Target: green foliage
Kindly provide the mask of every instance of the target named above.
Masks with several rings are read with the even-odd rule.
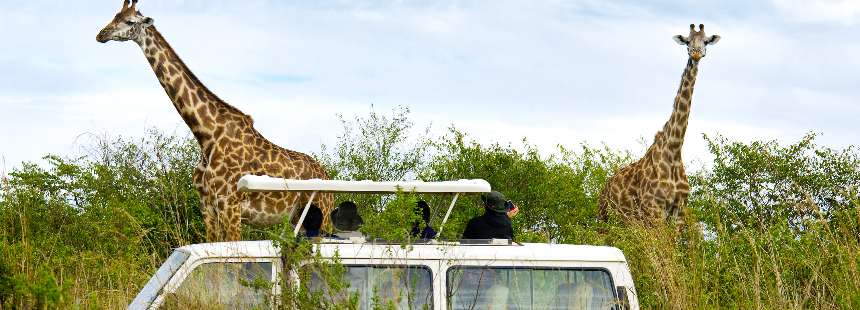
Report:
[[[408,117],[409,109],[401,106],[394,109],[391,116],[382,115],[373,110],[365,117],[356,116],[350,122],[339,115],[343,127],[343,131],[337,143],[330,152],[328,146],[322,145],[320,154],[317,154],[318,159],[327,170],[332,179],[390,181],[413,179],[426,161],[426,154],[430,141],[425,137],[412,135],[413,123]],[[378,211],[387,216],[394,215],[390,212],[385,212],[387,202],[391,197],[376,195],[361,195],[343,194],[336,197],[337,202],[351,200],[361,207],[359,211],[363,217],[369,218]]]
[[[282,232],[277,234],[271,233],[271,238],[275,246],[280,249],[282,266],[282,274],[293,274],[297,276],[298,284],[293,277],[282,277],[281,282],[281,297],[278,305],[279,309],[324,309],[351,310],[358,309],[358,295],[348,293],[349,284],[345,276],[347,269],[340,261],[340,257],[322,257],[318,251],[313,252],[313,245],[305,238],[295,238]],[[313,290],[308,287],[313,273],[324,283],[324,288],[320,290]]]
[[[713,168],[708,171],[703,171],[691,178],[694,182],[691,206],[699,211],[705,224],[712,226],[719,220],[729,223],[731,229],[746,227],[761,229],[785,222],[795,231],[804,229],[804,221],[820,216],[830,217],[834,214],[851,207],[852,196],[849,190],[860,185],[860,156],[852,147],[841,151],[818,147],[814,143],[815,134],[808,134],[796,143],[783,147],[775,141],[755,141],[748,144],[729,141],[723,137],[711,138],[704,136],[715,159]],[[721,205],[713,213],[705,209],[715,204]]]
[[[706,240],[701,242],[699,251],[678,253],[701,263],[705,268],[699,271],[702,275],[715,277],[715,281],[700,281],[705,293],[694,296],[701,298],[700,303],[746,308],[756,307],[831,308],[837,305],[856,307],[860,301],[860,284],[857,280],[860,251],[860,218],[857,189],[860,182],[860,156],[853,147],[840,151],[814,145],[815,135],[809,134],[796,143],[783,146],[774,141],[756,141],[746,144],[719,137],[715,139],[705,138],[715,159],[713,168],[695,173],[691,178],[692,190],[690,204],[698,221],[704,225]]]
[[[0,305],[5,304],[7,300],[14,301],[16,296],[27,296],[26,304],[37,308],[52,308],[61,305],[64,297],[68,294],[68,285],[60,286],[57,282],[57,280],[47,266],[39,266],[34,272],[33,277],[27,277],[22,274],[13,274],[13,267],[8,265],[11,261],[0,262]],[[15,249],[0,243],[0,253],[7,253]]]
[[[322,146],[319,159],[329,174],[333,179],[348,180],[361,180],[392,181],[412,178],[424,162],[429,142],[426,137],[412,137],[411,130],[414,124],[408,117],[409,109],[405,107],[397,107],[390,117],[382,115],[372,110],[367,117],[356,117],[350,122],[339,116],[343,127],[343,132],[340,136],[337,144],[330,155],[326,146]]]
[[[616,154],[607,149],[595,149],[585,145],[581,145],[581,154],[559,147],[559,155],[544,156],[524,139],[522,151],[510,146],[492,145],[484,146],[474,141],[468,141],[465,134],[453,128],[434,144],[436,152],[428,167],[422,175],[424,179],[436,181],[458,179],[486,179],[493,189],[501,192],[524,211],[512,219],[519,241],[538,241],[561,240],[572,242],[578,237],[562,233],[576,227],[590,227],[596,224],[596,196],[605,181],[607,173],[617,168],[621,163],[629,161],[629,155]],[[446,228],[443,232],[445,238],[458,239],[468,219],[483,212],[477,197],[465,197],[459,201]]]
[[[854,146],[839,151],[816,145],[813,133],[788,146],[771,141],[736,142],[722,137],[705,137],[715,162],[690,173],[690,222],[701,224],[702,231],[690,230],[680,237],[668,228],[623,227],[596,222],[597,198],[609,175],[633,159],[630,154],[583,144],[574,149],[539,150],[524,139],[521,145],[480,144],[453,127],[443,137],[416,136],[406,108],[396,109],[390,117],[375,112],[343,122],[344,130],[337,144],[316,155],[334,178],[352,180],[386,180],[419,179],[427,181],[482,178],[521,207],[513,222],[517,240],[565,243],[610,244],[625,251],[643,308],[859,308],[860,298],[860,154]],[[198,196],[191,184],[191,174],[200,154],[195,141],[152,131],[140,141],[97,139],[89,155],[78,159],[48,155],[42,164],[25,164],[11,173],[0,189],[0,308],[124,308],[174,247],[204,241]],[[411,222],[419,218],[413,208],[417,199],[427,200],[432,208],[431,224],[437,231],[452,196],[402,193],[395,195],[341,195],[336,200],[355,200],[366,223],[361,229],[371,236],[408,244]],[[245,231],[244,237],[273,239],[292,256],[284,258],[286,268],[296,268],[299,261],[313,259],[335,292],[348,289],[341,276],[345,269],[336,261],[312,256],[307,241],[288,240],[287,224],[261,231]],[[468,219],[482,212],[476,195],[460,196],[441,238],[458,239]],[[355,296],[337,300],[299,288],[286,293],[298,306],[356,308]]]
[[[365,212],[364,223],[360,229],[360,231],[372,239],[381,239],[393,242],[399,242],[408,243],[412,237],[410,234],[412,227],[409,223],[420,221],[422,217],[414,209],[418,200],[416,195],[408,193],[400,193],[388,196],[385,202],[385,207],[376,212]],[[392,223],[400,223],[400,225],[392,225]]]
[[[195,142],[189,138],[181,139],[152,131],[142,141],[132,142],[120,139],[95,141],[89,157],[70,159],[47,155],[45,166],[27,163],[11,173],[0,197],[0,256],[5,263],[3,273],[12,275],[0,277],[0,294],[8,305],[27,308],[47,304],[55,306],[72,304],[81,305],[97,304],[118,306],[126,304],[160,262],[177,246],[193,242],[202,242],[203,229],[197,195],[190,182],[190,175],[198,153]],[[6,294],[10,282],[15,294]]]

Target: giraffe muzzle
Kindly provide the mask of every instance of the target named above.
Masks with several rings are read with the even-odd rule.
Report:
[[[104,43],[108,42],[111,38],[110,33],[110,31],[102,30],[104,31],[101,31],[97,34],[96,39],[97,42]]]
[[[703,58],[703,54],[700,52],[692,52],[690,55],[690,57],[697,61]]]

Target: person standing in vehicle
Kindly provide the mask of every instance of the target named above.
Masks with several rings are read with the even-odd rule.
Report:
[[[463,234],[462,239],[514,239],[514,235],[509,215],[512,216],[518,212],[518,208],[507,200],[500,192],[493,191],[486,194],[481,197],[485,209],[484,214],[470,219]]]
[[[311,204],[302,225],[305,231],[305,236],[308,238],[321,237],[322,235],[320,230],[321,228],[323,215],[321,209],[314,204]]]
[[[336,232],[334,235],[335,237],[347,239],[351,237],[363,237],[364,235],[358,231],[363,224],[363,219],[358,213],[356,204],[351,201],[343,201],[337,208],[331,212],[330,217]]]
[[[434,239],[437,233],[430,225],[430,210],[429,206],[427,202],[423,200],[419,200],[416,205],[414,212],[422,214],[422,219],[419,221],[415,221],[413,224],[410,235],[413,237],[423,239]],[[422,230],[421,223],[423,223],[424,227]]]

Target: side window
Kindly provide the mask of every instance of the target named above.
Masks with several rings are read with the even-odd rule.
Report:
[[[272,283],[272,262],[213,262],[199,265],[193,269],[174,293],[166,297],[165,305],[171,308],[211,307],[244,308],[267,306],[270,299]]]
[[[449,309],[614,309],[618,308],[613,289],[613,285],[609,273],[603,270],[532,268],[515,268],[467,267],[450,267],[447,276],[447,300]]]
[[[433,309],[432,280],[431,272],[427,267],[409,266],[361,265],[346,265],[342,273],[343,280],[339,283],[346,284],[346,287],[340,287],[335,279],[326,279],[323,272],[316,270],[317,266],[305,265],[302,270],[310,273],[306,287],[312,294],[321,294],[323,299],[330,304],[344,304],[350,302],[356,302],[359,309]]]

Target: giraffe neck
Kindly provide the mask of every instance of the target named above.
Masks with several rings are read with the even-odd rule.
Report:
[[[216,120],[233,119],[250,121],[250,117],[220,99],[206,87],[191,71],[178,56],[154,26],[147,27],[145,33],[135,42],[139,45],[151,66],[158,80],[173,103],[177,111],[188,126],[199,143],[204,154],[208,154],[214,145],[218,135],[224,134],[224,130],[216,130],[218,126]]]
[[[681,82],[678,91],[674,100],[673,110],[669,120],[666,123],[662,131],[662,137],[655,138],[655,145],[659,139],[663,147],[663,151],[670,154],[678,160],[680,160],[680,156],[688,123],[689,116],[693,92],[698,71],[698,61],[689,58],[685,69],[682,75]]]

